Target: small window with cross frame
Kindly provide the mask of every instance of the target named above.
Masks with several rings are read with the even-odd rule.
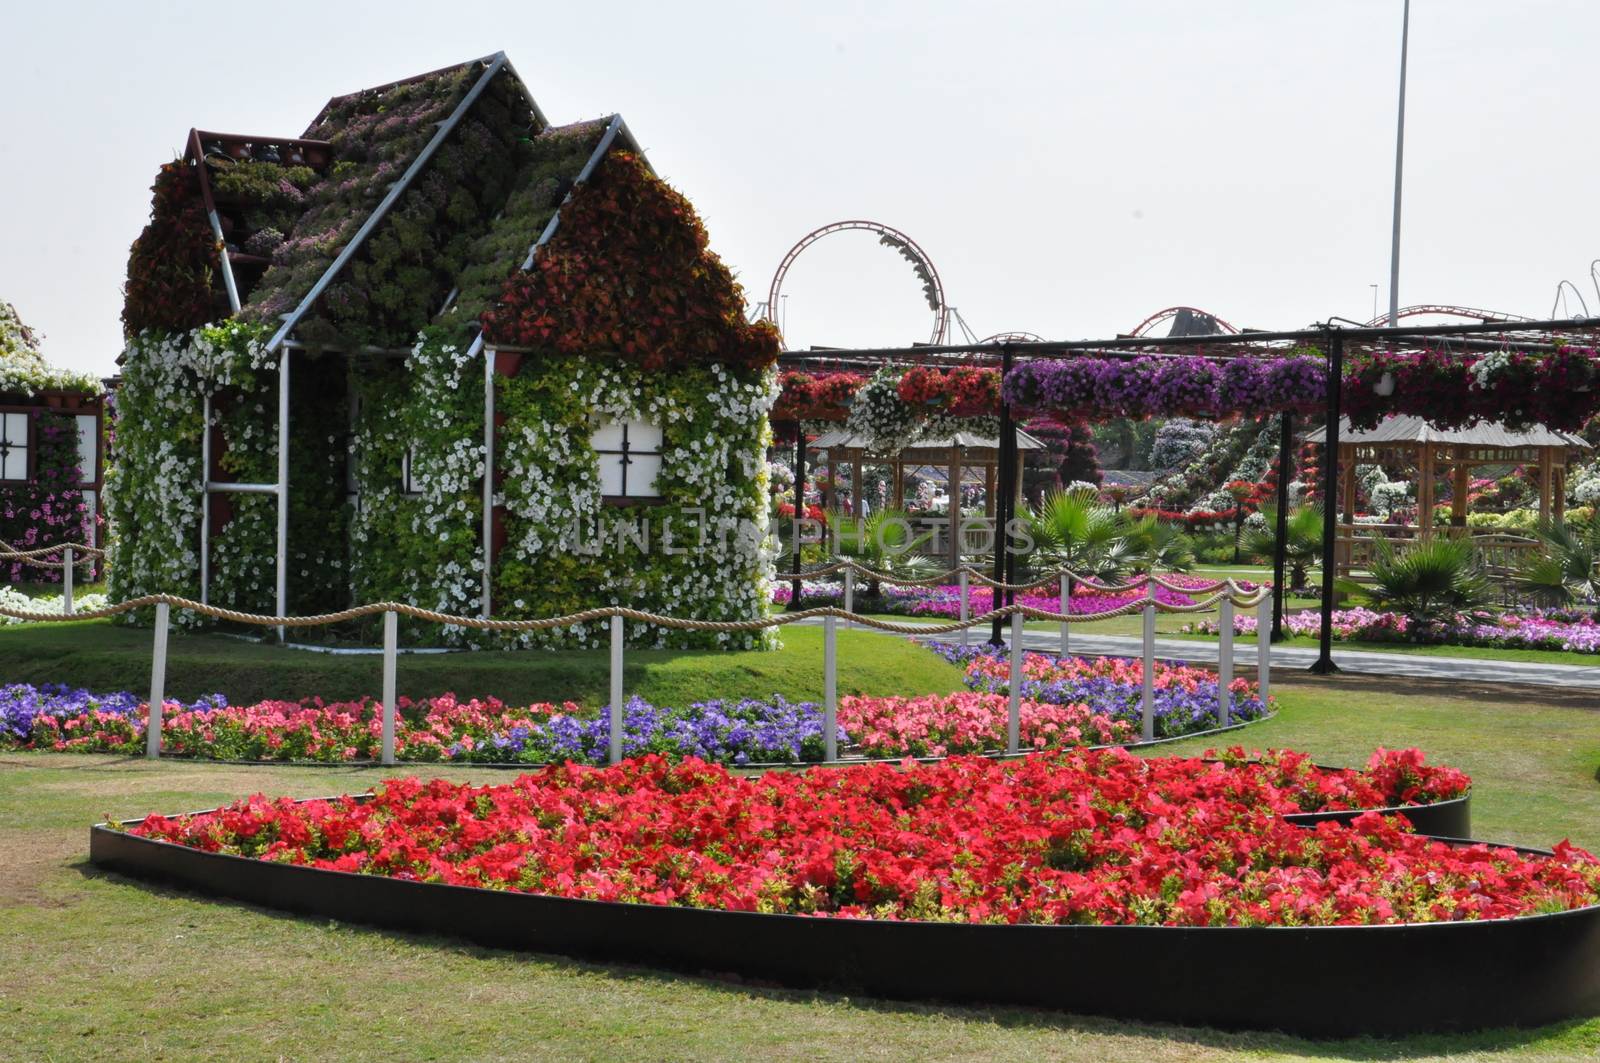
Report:
[[[32,419],[29,412],[24,410],[6,410],[0,413],[0,482],[29,482],[33,476]]]
[[[591,444],[599,459],[602,500],[614,502],[657,499],[661,497],[656,481],[662,465],[663,432],[659,427],[646,421],[634,419],[599,421],[591,436]]]

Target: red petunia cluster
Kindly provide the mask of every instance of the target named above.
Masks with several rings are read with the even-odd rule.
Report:
[[[780,374],[780,395],[771,413],[773,420],[843,420],[848,416],[852,399],[867,380],[862,374],[851,372],[814,373],[790,370]]]
[[[742,777],[693,759],[673,765],[654,755],[600,770],[563,764],[494,787],[412,779],[389,781],[364,802],[351,798],[302,802],[256,796],[211,813],[145,820],[133,833],[201,849],[314,867],[424,881],[614,901],[840,917],[974,922],[1193,925],[1329,925],[1502,918],[1600,904],[1600,860],[1564,842],[1547,858],[1480,844],[1453,846],[1407,833],[1402,821],[1367,812],[1347,825],[1295,826],[1281,814],[1373,798],[1376,788],[1366,774],[1321,772],[1293,753],[1254,762],[1237,751],[1223,760],[1147,759],[1113,750],[1041,754],[1011,763],[959,757],[931,765],[877,765]]]
[[[706,232],[688,199],[654,176],[635,153],[615,150],[599,165],[593,178],[562,208],[559,227],[530,270],[517,272],[507,282],[496,305],[481,315],[486,334],[493,342],[571,354],[613,353],[648,370],[711,364],[760,369],[777,360],[779,336],[771,322],[746,322],[741,289],[726,266],[709,248]]]
[[[932,407],[960,417],[995,415],[1000,407],[1001,375],[999,369],[971,366],[958,366],[947,370],[927,367],[914,367],[907,370],[898,384],[899,396],[910,405]]]

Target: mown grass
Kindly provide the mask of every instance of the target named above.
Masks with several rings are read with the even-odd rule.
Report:
[[[169,644],[165,694],[186,701],[211,692],[225,693],[236,705],[272,698],[346,699],[379,694],[382,662],[378,655],[338,656],[235,640],[219,635],[173,635]],[[777,692],[793,699],[817,700],[821,694],[821,629],[795,625],[782,630],[782,650],[740,652],[629,650],[624,657],[625,689],[660,705],[681,705],[711,697],[767,697]],[[596,708],[609,698],[609,654],[604,650],[532,651],[402,655],[397,665],[397,693],[415,698],[451,691],[463,696],[493,695],[509,703],[576,701]],[[0,628],[0,677],[9,682],[68,683],[96,691],[149,690],[152,639],[150,631],[94,621]],[[959,680],[958,670],[911,644],[858,631],[840,631],[838,649],[840,693],[929,693],[951,689]]]
[[[206,807],[255,791],[302,796],[364,789],[383,776],[382,769],[242,767],[50,754],[0,755],[0,1019],[8,1058],[453,1059],[1020,1059],[1186,1061],[1305,1059],[1591,1060],[1600,1055],[1600,1019],[1534,1030],[1388,1040],[1310,1042],[1284,1036],[1129,1024],[1041,1011],[910,1004],[801,992],[485,949],[447,940],[302,919],[101,874],[84,862],[89,822]],[[1377,745],[1417,745],[1473,774],[1475,834],[1544,846],[1564,837],[1600,849],[1600,712],[1589,694],[1351,676],[1322,680],[1289,673],[1278,680],[1282,715],[1239,736],[1246,744],[1302,747],[1326,763],[1358,763]],[[893,640],[874,637],[855,652],[901,663],[906,681],[934,685],[931,655],[901,658]],[[1336,1002],[1339,987],[1320,984],[1310,957],[1305,968],[1283,973]],[[428,769],[451,778],[504,782],[504,773],[458,768]],[[1163,751],[1198,752],[1209,743],[1200,738]],[[702,689],[713,682],[701,661]]]

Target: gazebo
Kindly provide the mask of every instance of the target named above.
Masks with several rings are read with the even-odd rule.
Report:
[[[1373,429],[1355,430],[1342,418],[1339,436],[1339,510],[1341,517],[1335,558],[1341,571],[1352,567],[1358,532],[1402,539],[1427,539],[1434,534],[1435,485],[1440,471],[1447,468],[1452,478],[1450,534],[1465,535],[1470,474],[1474,466],[1524,464],[1537,466],[1540,519],[1560,518],[1563,513],[1567,467],[1591,446],[1580,436],[1539,426],[1514,431],[1497,422],[1480,422],[1463,429],[1441,429],[1414,415],[1399,415],[1388,418]],[[1376,463],[1394,455],[1404,455],[1417,470],[1417,525],[1355,525],[1356,465]],[[1323,446],[1327,434],[1325,428],[1308,434],[1306,442]]]
[[[851,470],[850,495],[850,516],[861,517],[861,467],[865,464],[889,465],[892,470],[892,497],[898,502],[903,500],[905,472],[908,467],[937,466],[945,470],[948,484],[966,483],[972,470],[981,468],[985,490],[985,517],[992,520],[995,512],[995,484],[1000,448],[1000,439],[960,430],[947,437],[923,440],[894,452],[882,452],[869,437],[841,428],[822,433],[807,448],[822,454],[822,465],[830,472],[824,492],[824,508],[833,508],[835,478],[832,473],[841,464],[848,464]],[[1046,449],[1042,441],[1020,429],[1015,429],[1017,451],[1036,451]],[[962,544],[960,537],[951,533],[945,546],[952,568],[959,566]],[[952,493],[951,508],[959,513],[958,493]],[[1017,479],[1019,498],[1021,482]]]

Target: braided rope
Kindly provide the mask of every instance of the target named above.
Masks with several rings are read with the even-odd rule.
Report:
[[[1140,575],[1120,584],[1106,583],[1064,567],[1042,575],[1031,583],[1012,583],[991,578],[975,567],[965,565],[921,578],[904,578],[869,568],[850,558],[841,558],[827,565],[796,573],[776,573],[773,579],[783,582],[812,579],[844,570],[850,570],[867,579],[896,586],[921,587],[941,585],[951,578],[966,573],[971,580],[983,586],[1006,591],[1032,591],[1055,586],[1060,577],[1066,576],[1079,586],[1103,593],[1119,593],[1144,589],[1151,582],[1176,593],[1207,593],[1224,589],[1233,594],[1247,594],[1251,590],[1242,583],[1232,578],[1191,585],[1175,583],[1158,575]]]
[[[1130,614],[1152,605],[1160,612],[1183,613],[1203,611],[1229,595],[1219,594],[1188,607],[1147,599],[1137,600],[1113,609],[1090,614],[1059,614],[1015,604],[996,608],[968,620],[936,624],[892,622],[863,616],[834,607],[820,607],[753,620],[735,621],[710,621],[666,616],[623,606],[603,606],[548,619],[504,620],[456,616],[401,602],[377,602],[331,613],[302,616],[269,616],[238,611],[166,594],[151,594],[71,615],[23,611],[0,607],[0,616],[31,622],[66,622],[109,618],[159,603],[221,620],[263,627],[313,627],[334,624],[389,612],[447,626],[502,632],[515,632],[563,627],[614,617],[665,627],[694,631],[735,633],[779,627],[814,618],[836,617],[864,627],[902,634],[948,634],[1016,614],[1057,623],[1088,623]],[[1253,599],[1231,598],[1237,605],[1256,605],[1266,596],[1263,590]]]
[[[77,556],[103,558],[106,552],[102,549],[78,544],[62,544],[38,548],[26,551],[17,550],[0,543],[0,558],[27,560],[48,556],[49,554],[64,552],[69,546]]]

